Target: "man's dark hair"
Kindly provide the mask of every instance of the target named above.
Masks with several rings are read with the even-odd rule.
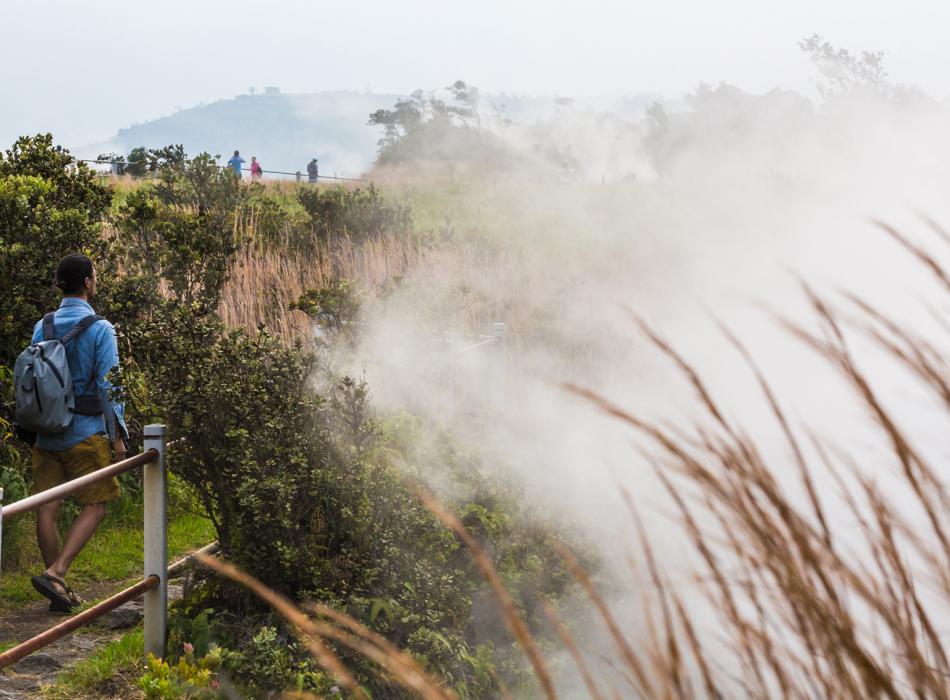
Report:
[[[237,150],[234,151],[234,156],[239,156],[239,151]]]
[[[84,287],[85,279],[93,277],[93,264],[88,256],[81,254],[70,254],[61,260],[56,268],[55,285],[65,294],[74,294],[80,292]]]

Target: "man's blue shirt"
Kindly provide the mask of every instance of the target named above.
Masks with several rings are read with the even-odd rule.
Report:
[[[77,397],[87,393],[94,372],[101,405],[104,409],[104,415],[95,416],[73,415],[70,425],[62,433],[38,435],[36,445],[43,449],[58,451],[65,450],[98,433],[107,433],[111,442],[115,440],[117,434],[127,440],[127,431],[124,419],[124,405],[110,398],[112,386],[107,377],[113,368],[119,365],[115,328],[105,319],[94,323],[66,346],[67,359],[72,374],[74,393]],[[90,304],[81,298],[65,297],[54,315],[54,328],[56,337],[61,337],[81,319],[95,313]],[[32,343],[43,341],[42,319],[35,326]]]
[[[228,166],[232,168],[237,175],[241,176],[241,166],[245,163],[244,159],[238,156],[233,156],[228,162]]]

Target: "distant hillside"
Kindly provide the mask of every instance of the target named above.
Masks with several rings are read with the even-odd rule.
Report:
[[[351,91],[339,91],[313,94],[247,94],[187,109],[120,130],[110,143],[82,149],[87,154],[92,150],[113,150],[126,153],[137,145],[153,148],[175,143],[183,144],[187,153],[194,154],[205,151],[227,158],[237,148],[248,162],[252,155],[256,155],[266,170],[305,171],[307,162],[313,157],[318,157],[323,174],[357,175],[369,167],[375,156],[378,130],[367,125],[368,114],[377,109],[390,106],[399,98],[395,95],[367,94]]]
[[[375,94],[352,91],[334,91],[311,94],[247,94],[194,107],[123,129],[108,143],[91,145],[76,151],[81,157],[94,157],[100,153],[114,151],[125,153],[138,146],[153,148],[181,142],[189,155],[205,151],[227,158],[237,148],[248,162],[252,155],[257,157],[265,170],[304,171],[311,157],[319,158],[321,174],[357,175],[369,169],[375,158],[380,129],[367,125],[368,115],[377,109],[390,107],[402,96],[391,94]],[[585,101],[551,97],[530,97],[502,94],[483,97],[484,108],[517,122],[532,122],[548,118],[563,110],[578,108],[609,112],[625,118],[636,118],[654,98],[645,96]]]

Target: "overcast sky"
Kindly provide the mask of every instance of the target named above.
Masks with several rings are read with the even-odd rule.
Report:
[[[940,98],[950,94],[950,3],[931,1],[739,0],[666,0],[653,2],[589,0],[468,0],[332,0],[161,0],[0,0],[2,95],[0,103],[0,146],[5,147],[19,134],[51,130],[60,142],[74,147],[106,140],[122,126],[271,84],[291,93],[347,88],[403,93],[463,79],[485,90],[570,95],[660,93],[674,98],[702,82],[728,82],[760,92],[776,86],[808,91],[813,72],[795,42],[816,31],[849,50],[884,49],[887,68],[896,81],[919,86]]]

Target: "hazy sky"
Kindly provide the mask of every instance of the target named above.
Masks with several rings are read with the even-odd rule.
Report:
[[[922,0],[842,2],[831,0],[759,0],[619,2],[600,0],[482,0],[464,3],[453,0],[284,0],[272,3],[261,0],[0,0],[2,107],[0,111],[0,146],[6,147],[18,134],[51,130],[60,142],[75,146],[107,140],[119,127],[271,84],[291,93],[350,88],[387,92],[439,87],[461,78],[486,90],[573,95],[655,93],[676,97],[702,82],[727,81],[758,92],[776,86],[809,91],[812,70],[795,41],[816,31],[849,50],[881,49],[892,77],[941,97],[950,93],[949,3]]]

